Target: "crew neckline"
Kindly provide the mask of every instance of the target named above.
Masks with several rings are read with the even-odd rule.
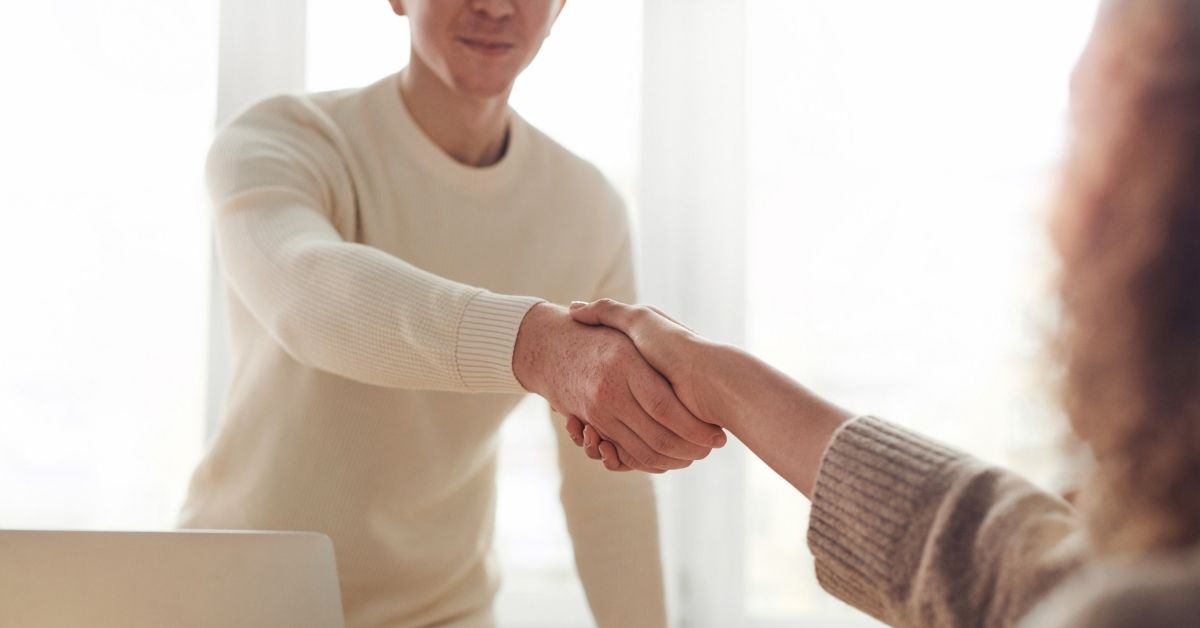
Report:
[[[489,166],[477,167],[460,163],[438,146],[420,127],[412,116],[400,90],[400,73],[394,73],[371,86],[377,111],[385,120],[389,131],[413,156],[417,165],[432,175],[468,194],[492,194],[514,183],[527,157],[529,140],[526,123],[509,107],[509,137],[505,153],[500,160]]]

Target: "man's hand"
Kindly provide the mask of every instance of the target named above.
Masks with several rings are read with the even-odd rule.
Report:
[[[540,303],[530,310],[521,325],[514,350],[513,373],[525,388],[546,398],[556,411],[575,417],[593,427],[597,435],[615,446],[608,449],[614,459],[605,463],[611,469],[626,467],[656,473],[685,467],[727,442],[722,429],[697,419],[680,401],[666,379],[647,363],[627,336],[613,329],[582,325],[574,321],[564,308]]]
[[[592,304],[578,302],[571,304],[570,313],[575,321],[589,325],[601,325],[621,332],[629,338],[646,361],[669,381],[678,397],[693,415],[708,423],[725,427],[719,400],[712,398],[712,382],[700,381],[706,378],[697,372],[716,356],[711,349],[720,346],[702,337],[653,306],[625,304],[602,298]]]
[[[629,305],[606,299],[591,303],[572,303],[570,313],[576,321],[590,325],[601,325],[620,331],[631,339],[640,353],[649,364],[669,380],[676,395],[692,414],[712,424],[720,424],[719,410],[708,398],[712,393],[711,386],[697,385],[696,369],[705,362],[704,350],[713,345],[655,307]],[[590,458],[604,460],[606,467],[613,470],[621,470],[614,462],[617,448],[589,425],[575,417],[569,417],[566,428],[572,438],[583,447]]]

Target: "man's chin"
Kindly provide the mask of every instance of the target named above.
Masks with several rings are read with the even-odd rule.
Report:
[[[459,86],[459,91],[471,97],[478,99],[491,99],[505,96],[510,92],[513,83],[511,82],[496,82],[472,83]]]
[[[489,99],[506,96],[511,90],[516,77],[509,72],[463,72],[454,77],[454,89],[461,94],[480,99]]]

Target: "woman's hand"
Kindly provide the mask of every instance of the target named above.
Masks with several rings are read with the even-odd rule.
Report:
[[[817,395],[782,372],[739,348],[707,341],[655,309],[603,300],[590,304],[572,304],[570,312],[575,321],[591,325],[604,325],[625,333],[648,364],[668,380],[678,399],[698,420],[726,429],[797,489],[810,497],[822,456],[835,432],[854,415]],[[574,441],[584,446],[589,458],[602,459],[609,470],[625,470],[632,459],[594,427],[571,417],[566,425]]]
[[[679,401],[700,420],[719,425],[713,407],[705,398],[705,387],[697,385],[697,366],[703,363],[703,352],[713,345],[654,307],[626,305],[606,298],[590,304],[576,302],[571,305],[571,316],[578,322],[590,325],[602,325],[620,331],[630,338],[644,359],[670,382]],[[575,442],[583,446],[589,457],[603,460],[609,470],[628,470],[626,453],[603,438],[591,427],[573,416],[568,419],[567,428]]]

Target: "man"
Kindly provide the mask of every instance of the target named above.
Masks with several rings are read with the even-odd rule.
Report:
[[[558,410],[578,416],[621,445],[626,466],[651,472],[683,467],[725,442],[721,430],[692,417],[621,333],[576,324],[559,304],[578,298],[634,298],[630,232],[620,199],[597,170],[548,139],[509,110],[507,99],[516,76],[534,59],[564,0],[390,0],[396,14],[409,16],[412,39],[411,62],[403,72],[362,89],[268,99],[238,116],[216,139],[207,164],[217,244],[228,289],[234,375],[221,432],[194,475],[181,520],[184,527],[318,530],[334,540],[349,627],[489,626],[497,578],[491,544],[494,512],[495,446],[499,424],[527,390],[542,395]],[[581,579],[599,626],[624,627],[665,625],[654,497],[648,475],[611,476],[572,451],[558,429],[563,501]]]

